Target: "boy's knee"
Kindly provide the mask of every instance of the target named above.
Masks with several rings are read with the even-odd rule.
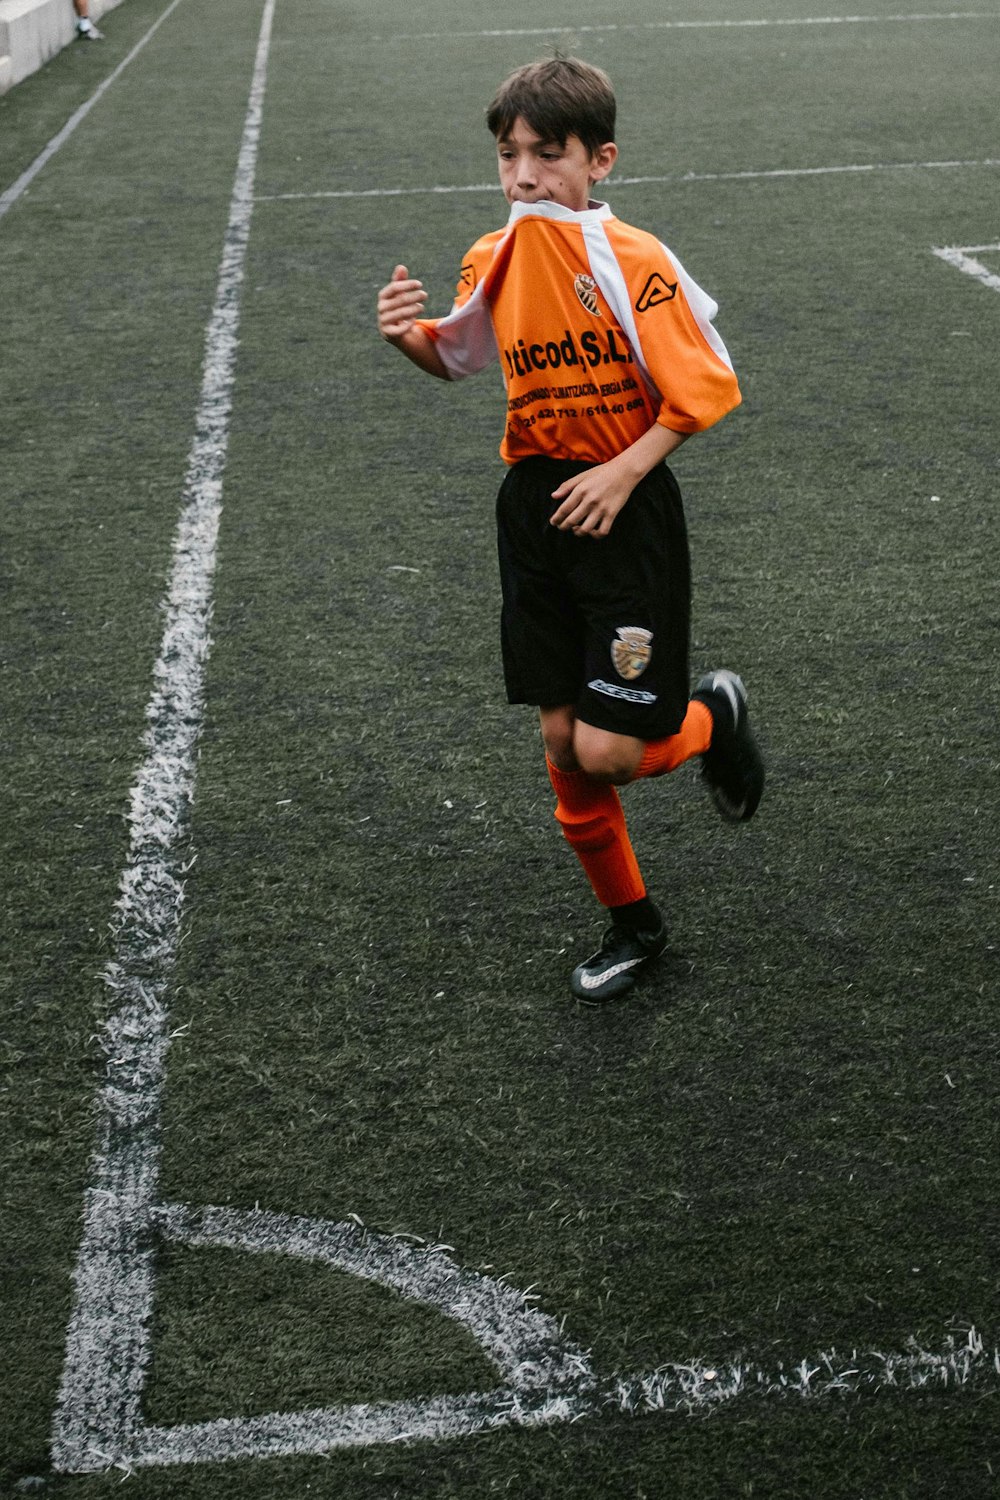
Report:
[[[634,738],[597,729],[592,726],[577,722],[574,740],[575,755],[581,769],[594,779],[617,785],[625,784],[633,779],[643,752],[643,742]]]
[[[630,763],[623,758],[604,751],[588,751],[582,754],[577,753],[577,759],[581,769],[594,780],[622,786],[633,778],[633,769]]]

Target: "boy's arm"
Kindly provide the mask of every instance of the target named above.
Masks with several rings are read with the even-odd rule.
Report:
[[[612,460],[582,472],[566,481],[553,492],[553,498],[562,502],[551,518],[551,523],[560,529],[601,539],[608,535],[616,517],[641,479],[681,445],[690,434],[675,431],[655,422],[637,441]]]
[[[422,313],[427,294],[421,282],[411,278],[405,265],[396,265],[390,282],[379,292],[377,306],[378,329],[383,339],[395,346],[422,370],[443,380],[450,380],[451,376],[442,361],[433,342],[424,331],[415,325]]]

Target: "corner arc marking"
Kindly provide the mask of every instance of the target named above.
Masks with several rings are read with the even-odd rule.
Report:
[[[465,1326],[499,1370],[505,1383],[522,1394],[580,1388],[594,1382],[587,1355],[563,1338],[553,1318],[525,1305],[525,1296],[504,1283],[461,1267],[439,1247],[416,1245],[402,1238],[375,1233],[356,1224],[251,1210],[173,1204],[155,1207],[150,1222],[168,1239],[193,1246],[224,1248],[252,1253],[276,1253],[322,1262],[359,1278],[384,1285],[407,1298],[424,1303]]]

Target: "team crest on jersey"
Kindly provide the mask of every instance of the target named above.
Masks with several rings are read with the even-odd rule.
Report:
[[[628,681],[635,680],[645,671],[651,659],[653,633],[640,627],[619,627],[617,633],[617,639],[611,643],[611,654],[615,669],[619,676]]]
[[[600,316],[598,301],[597,284],[593,278],[583,273],[578,273],[574,281],[574,289],[579,299],[586,310],[595,315]]]
[[[649,278],[636,304],[636,311],[642,313],[674,298],[677,291],[677,282],[667,283],[662,275],[654,272]]]

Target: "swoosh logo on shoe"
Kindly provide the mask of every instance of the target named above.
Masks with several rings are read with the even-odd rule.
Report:
[[[645,962],[645,957],[640,957],[621,962],[598,974],[594,975],[585,973],[581,975],[581,984],[584,989],[591,990],[598,988],[609,980]]]
[[[741,702],[741,698],[733,678],[733,674],[725,673],[720,671],[713,674],[712,689],[725,694],[733,709],[734,721],[738,721]]]

